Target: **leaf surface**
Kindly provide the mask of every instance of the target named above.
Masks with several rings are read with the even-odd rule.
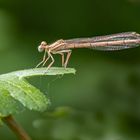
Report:
[[[17,113],[27,108],[31,110],[42,111],[46,110],[47,107],[50,101],[49,100],[45,94],[44,94],[38,89],[32,85],[27,81],[27,78],[30,78],[36,76],[41,76],[56,75],[60,75],[72,73],[75,73],[75,70],[71,68],[63,69],[65,68],[57,68],[53,67],[55,68],[50,68],[50,69],[46,71],[46,68],[38,68],[25,70],[17,71],[5,74],[0,75],[0,115],[1,117],[6,116],[10,114]]]

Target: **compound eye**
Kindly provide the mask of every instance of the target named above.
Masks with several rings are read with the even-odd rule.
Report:
[[[41,46],[46,46],[48,44],[44,41],[42,41],[41,44]]]
[[[43,52],[45,48],[47,45],[48,44],[44,41],[42,41],[40,45],[39,47],[38,45],[38,50],[39,52]]]
[[[41,45],[39,47],[38,45],[38,50],[39,52],[43,52],[44,51],[44,47],[43,49]]]

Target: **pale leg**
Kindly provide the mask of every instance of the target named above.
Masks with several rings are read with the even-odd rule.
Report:
[[[59,53],[59,51],[53,54],[60,54],[62,57],[62,66],[64,66],[64,53],[60,51]]]
[[[71,55],[71,50],[68,50],[66,60],[64,66],[64,68],[66,68],[70,57]]]
[[[42,66],[44,66],[47,62],[49,60],[50,56],[48,56]]]
[[[62,66],[64,66],[66,68],[67,65],[71,54],[71,50],[61,50],[63,51],[58,51],[53,54],[58,54],[62,55]],[[67,53],[66,61],[64,63],[64,53]]]
[[[48,52],[48,55],[51,57],[52,61],[49,65],[48,64],[47,70],[53,65],[54,61],[54,59],[50,52]]]
[[[36,68],[40,66],[45,60],[46,56],[46,50],[43,57],[43,60],[38,64],[37,64]]]
[[[62,66],[64,66],[64,55],[65,54],[61,53],[62,59]]]

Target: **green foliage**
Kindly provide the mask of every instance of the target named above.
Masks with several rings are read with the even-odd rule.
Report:
[[[6,74],[0,75],[0,116],[2,117],[7,116],[10,114],[16,113],[21,111],[25,108],[27,108],[31,110],[42,111],[44,111],[47,107],[49,103],[49,101],[47,97],[38,89],[29,83],[28,82],[25,78],[27,78],[35,76],[39,76],[56,75],[61,75],[69,73],[75,73],[75,70],[70,68],[65,69],[63,68],[52,68],[47,71],[46,72],[46,68],[37,68],[35,69],[31,69],[13,72]]]
[[[15,115],[18,121],[22,124],[24,128],[31,136],[35,140],[120,140],[140,140],[140,54],[140,46],[138,48],[114,52],[106,52],[94,51],[86,49],[73,49],[72,55],[69,62],[69,66],[75,67],[79,72],[74,76],[65,76],[61,79],[57,76],[53,76],[37,78],[31,78],[28,82],[32,83],[41,89],[50,98],[52,103],[50,109],[52,110],[58,107],[63,106],[73,107],[75,115],[69,111],[65,111],[67,108],[60,108],[53,112],[48,112],[49,109],[45,112],[41,113],[29,111]],[[127,31],[135,31],[140,33],[140,0],[88,0],[84,1],[78,0],[77,1],[73,0],[69,1],[64,0],[60,1],[32,1],[20,1],[16,0],[12,1],[4,0],[0,0],[0,19],[0,73],[31,67],[34,67],[42,58],[44,54],[37,52],[37,47],[44,39],[48,44],[60,39],[66,39],[84,37],[91,37]],[[17,112],[21,110],[25,108],[20,102],[12,97],[7,90],[5,94],[6,96],[1,95],[0,100],[0,112],[7,110],[7,105],[11,106],[18,107]],[[0,139],[7,140],[14,140],[16,139],[7,128],[3,127],[0,131]],[[55,66],[60,66],[61,58],[59,55],[55,55]],[[3,98],[11,98],[10,102],[5,101],[1,105]],[[9,109],[11,112],[16,113],[15,111]],[[44,117],[44,113],[47,115]]]
[[[40,138],[45,140],[45,138],[53,140],[57,139],[60,140],[87,140],[102,139],[102,131],[103,127],[101,124],[103,120],[102,115],[101,117],[102,113],[98,115],[102,118],[99,119],[96,115],[89,111],[90,112],[87,111],[76,109],[68,107],[59,107],[52,111],[45,113],[41,119],[38,119],[34,120],[33,124],[35,135],[34,133],[34,138],[35,136],[36,140],[40,139]],[[46,131],[50,133],[45,133]]]

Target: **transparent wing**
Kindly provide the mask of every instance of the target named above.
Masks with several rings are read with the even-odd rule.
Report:
[[[139,38],[140,40],[140,34],[139,34],[135,32],[124,32],[124,33],[110,34],[112,35],[99,36],[88,38],[79,38],[66,40],[65,39],[66,43],[71,43],[69,44],[74,43],[87,43],[85,42],[91,43],[95,42],[108,41],[119,40],[134,39],[138,39]]]
[[[134,48],[140,45],[128,45],[126,46],[103,46],[93,47],[89,49],[104,51],[114,51],[126,49],[130,48]]]

